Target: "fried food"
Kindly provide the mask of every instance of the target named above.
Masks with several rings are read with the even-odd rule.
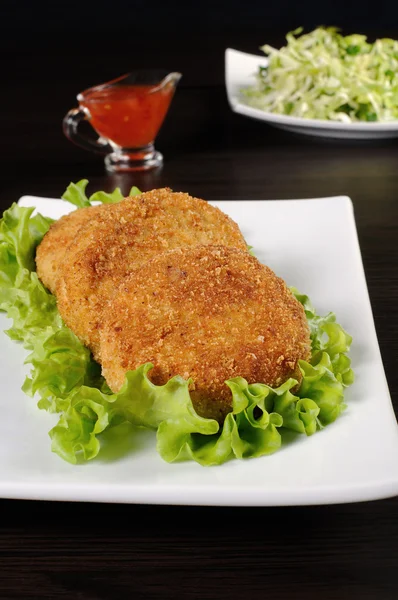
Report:
[[[36,265],[38,277],[47,288],[53,293],[55,293],[58,274],[58,267],[62,260],[68,246],[77,234],[80,228],[103,208],[100,206],[91,206],[76,210],[62,217],[53,223],[36,250]]]
[[[179,248],[159,255],[144,264],[123,282],[102,314],[101,347],[100,352],[104,376],[112,390],[117,392],[123,384],[125,373],[149,361],[155,365],[148,375],[154,384],[165,384],[169,378],[177,374],[195,383],[191,393],[194,406],[199,415],[222,421],[231,409],[231,392],[224,381],[239,376],[246,378],[249,383],[263,382],[275,387],[291,377],[302,380],[297,361],[310,358],[310,334],[303,307],[295,298],[282,280],[248,253],[239,249],[216,246],[199,246],[188,248]]]
[[[203,244],[218,244],[238,247],[246,252],[246,245],[238,226],[224,213],[206,202],[183,193],[174,193],[168,189],[159,189],[126,199],[115,205],[106,206],[84,225],[68,247],[59,268],[59,276],[56,289],[59,311],[65,322],[87,346],[91,348],[95,357],[99,360],[99,332],[102,310],[124,277],[144,262],[165,251],[182,246],[188,247]]]

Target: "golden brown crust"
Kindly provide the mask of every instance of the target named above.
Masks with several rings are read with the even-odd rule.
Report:
[[[154,366],[149,375],[154,384],[163,384],[171,377],[178,374],[193,379],[195,386],[192,397],[197,413],[222,421],[231,409],[231,393],[224,381],[240,375],[250,382],[263,382],[276,387],[290,377],[301,378],[298,366],[298,359],[308,359],[310,355],[309,329],[303,308],[288,289],[285,283],[268,268],[243,250],[218,246],[200,246],[193,248],[179,248],[157,256],[140,267],[124,281],[103,313],[100,352],[104,375],[112,390],[118,391],[123,383],[125,372],[147,362],[152,362]]]
[[[60,274],[56,289],[59,310],[66,323],[86,345],[90,347],[98,359],[99,335],[102,309],[113,295],[121,280],[136,267],[160,253],[176,247],[203,244],[221,244],[246,249],[246,245],[238,226],[226,215],[206,202],[183,193],[174,193],[167,189],[157,189],[133,198],[128,198],[115,205],[106,206],[83,226],[68,248],[59,269]]]
[[[55,293],[58,274],[58,267],[62,260],[68,246],[77,234],[80,228],[94,215],[101,210],[102,206],[95,206],[78,209],[62,217],[53,223],[36,250],[36,265],[38,277],[47,288],[53,293]]]

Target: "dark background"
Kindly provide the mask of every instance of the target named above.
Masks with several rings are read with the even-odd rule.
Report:
[[[0,1],[0,206],[3,210],[25,193],[58,197],[70,180],[90,179],[89,192],[121,186],[125,193],[133,183],[144,190],[165,185],[208,199],[257,199],[313,197],[347,194],[353,199],[360,243],[379,340],[396,415],[398,411],[398,268],[398,140],[361,143],[315,140],[286,133],[232,113],[227,104],[223,76],[226,46],[254,53],[265,42],[282,45],[285,32],[302,24],[308,30],[320,24],[341,26],[345,33],[362,32],[372,37],[389,35],[398,38],[398,3],[338,1],[217,1],[178,2],[113,0],[92,2]],[[310,507],[247,509],[125,506],[0,500],[0,598],[87,600],[234,598],[289,600],[395,600],[398,596],[398,498],[360,504]],[[166,156],[163,171],[130,178],[105,175],[102,158],[73,146],[62,134],[61,121],[67,110],[76,105],[77,92],[138,67],[162,67],[183,72],[183,77],[156,145]]]
[[[172,35],[181,32],[201,31],[204,36],[210,31],[231,30],[264,31],[277,28],[283,31],[301,26],[312,28],[318,25],[334,25],[357,31],[363,28],[393,28],[396,23],[398,12],[396,3],[386,0],[376,2],[347,0],[303,0],[299,2],[292,0],[276,0],[269,2],[261,0],[233,0],[227,1],[207,0],[191,1],[133,0],[95,1],[69,2],[65,0],[24,0],[19,2],[2,1],[2,31],[10,39],[14,38],[17,31],[34,37],[43,33],[62,32],[69,36],[65,41],[65,46],[76,41],[75,33],[86,34],[92,41],[93,32],[105,33],[111,36],[117,32],[132,36],[144,34],[151,44],[151,32],[167,31]]]
[[[224,132],[221,115],[228,110],[224,87],[224,52],[226,47],[260,53],[259,46],[267,42],[279,46],[283,44],[285,32],[301,25],[308,31],[320,24],[341,26],[345,33],[361,32],[373,37],[398,34],[398,3],[382,0],[375,2],[346,0],[303,1],[283,0],[274,2],[234,0],[218,2],[209,0],[189,1],[102,0],[77,2],[36,0],[4,1],[0,3],[0,64],[1,68],[0,133],[13,139],[11,144],[0,144],[0,188],[6,192],[14,188],[16,166],[29,174],[29,192],[39,193],[44,175],[48,184],[52,176],[64,172],[67,179],[102,173],[102,162],[96,157],[74,146],[63,137],[61,125],[62,118],[69,109],[77,105],[76,94],[86,88],[104,82],[138,67],[160,67],[184,73],[176,97],[157,141],[158,150],[167,151],[169,160],[186,158],[191,152],[189,141],[194,137],[196,143],[209,150],[217,148]],[[177,114],[184,120],[184,127],[176,130],[171,125]],[[199,88],[209,89],[199,105],[194,107]],[[58,196],[64,191],[57,186],[48,191]],[[182,107],[182,92],[191,98]],[[237,140],[228,138],[228,144],[235,145]],[[205,115],[211,106],[210,121]],[[217,89],[217,99],[211,98]],[[10,194],[10,201],[18,199]]]
[[[125,61],[132,68],[155,48],[159,53],[159,58],[167,56],[169,47],[178,45],[182,54],[192,55],[198,50],[206,48],[210,37],[225,39],[230,33],[235,35],[229,39],[237,41],[237,34],[251,40],[254,48],[272,38],[281,43],[285,32],[302,26],[308,31],[319,25],[339,26],[345,34],[356,32],[368,34],[372,37],[392,34],[398,23],[398,4],[389,0],[372,1],[336,0],[304,0],[300,2],[293,0],[275,0],[271,2],[260,0],[199,0],[195,2],[180,0],[175,1],[153,0],[93,0],[78,2],[43,0],[2,0],[0,8],[0,47],[8,51],[33,53],[45,47],[50,54],[63,53],[73,59],[77,51],[94,55],[95,49],[101,52],[105,47],[111,52],[126,48]],[[139,54],[135,51],[134,43],[138,38],[141,42]],[[51,73],[56,81],[61,73]]]

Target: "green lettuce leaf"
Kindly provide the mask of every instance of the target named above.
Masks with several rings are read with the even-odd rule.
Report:
[[[88,198],[85,191],[88,184],[88,179],[83,179],[76,183],[70,183],[63,195],[62,198],[80,208],[92,205],[93,202],[98,202],[106,204],[111,204],[116,203],[123,199],[124,197],[119,187],[116,188],[111,194],[103,191],[98,191],[94,193]],[[128,195],[132,197],[141,194],[141,191],[135,186],[133,186]]]
[[[85,207],[91,205],[89,200],[86,195],[85,190],[88,184],[88,180],[84,179],[76,183],[71,182],[61,197],[63,199],[73,204],[79,208]]]
[[[74,333],[61,322],[56,325],[48,327],[36,336],[31,353],[27,357],[25,362],[32,365],[31,374],[25,379],[23,390],[32,397],[37,393],[40,397],[38,406],[51,412],[61,412],[67,409],[70,404],[70,395],[84,385],[101,387],[103,383],[100,372],[100,367],[92,358],[89,350],[83,346]]]
[[[299,302],[303,305],[308,323],[310,328],[312,345],[312,351],[311,364],[316,365],[322,360],[322,356],[326,352],[330,359],[332,366],[333,373],[339,382],[346,386],[351,385],[354,381],[354,374],[351,368],[351,361],[346,354],[348,352],[352,342],[352,337],[336,322],[336,318],[333,313],[329,313],[325,316],[318,316],[315,311],[308,296],[300,294],[295,288],[291,288],[291,290]]]
[[[162,424],[171,428],[176,427],[178,437],[191,430],[206,435],[216,433],[218,429],[218,422],[199,417],[193,408],[188,389],[189,382],[178,376],[171,379],[163,386],[156,386],[148,378],[147,373],[153,366],[149,363],[127,373],[124,386],[118,394],[106,393],[94,387],[82,386],[71,397],[69,406],[63,413],[58,424],[51,431],[52,449],[71,463],[79,462],[79,454],[86,460],[95,457],[100,448],[97,435],[109,427],[127,421],[135,425],[156,430]],[[167,431],[168,438],[173,442],[173,432]]]
[[[55,299],[41,283],[36,275],[34,257],[36,248],[52,221],[40,215],[32,216],[33,209],[13,205],[4,215],[0,225],[0,308],[14,321],[7,333],[12,338],[22,342],[30,352],[25,362],[31,365],[31,372],[22,386],[27,395],[39,397],[38,408],[60,413],[59,423],[50,431],[53,451],[69,462],[74,463],[95,458],[101,450],[101,432],[128,423],[156,431],[158,453],[165,461],[193,460],[203,465],[218,465],[232,458],[241,459],[271,454],[281,446],[283,429],[310,436],[337,418],[345,408],[344,389],[353,382],[353,374],[347,353],[352,339],[337,322],[332,313],[322,317],[317,315],[307,296],[292,290],[304,308],[311,332],[312,356],[310,362],[300,361],[301,383],[292,378],[275,389],[261,383],[251,384],[239,377],[226,382],[232,393],[232,409],[221,426],[216,421],[198,416],[194,409],[189,392],[190,382],[177,375],[162,386],[153,385],[148,376],[152,365],[148,363],[126,374],[125,384],[119,393],[112,394],[89,351],[63,323],[57,309]],[[99,191],[88,199],[85,193],[87,180],[69,186],[63,197],[78,206],[87,206],[93,201],[118,202],[120,191],[115,190],[111,195]]]
[[[52,220],[39,215],[31,216],[35,208],[23,208],[14,203],[4,214],[0,224],[0,310],[5,311],[7,315],[13,322],[12,327],[6,332],[11,338],[24,343],[25,347],[32,348],[36,336],[49,326],[60,319],[56,306],[55,298],[48,294],[36,275],[34,258],[37,245],[48,230]]]

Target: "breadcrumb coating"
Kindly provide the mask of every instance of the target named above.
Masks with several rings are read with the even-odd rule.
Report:
[[[59,311],[66,324],[71,328],[84,344],[91,348],[95,357],[100,361],[99,346],[99,331],[101,326],[102,312],[108,301],[113,296],[121,281],[133,270],[157,255],[173,248],[212,244],[238,247],[246,252],[246,243],[237,225],[226,215],[203,200],[192,197],[185,193],[176,193],[166,188],[154,190],[132,198],[128,198],[116,204],[103,206],[79,231],[68,247],[60,264],[56,290]]]
[[[171,376],[178,375],[193,380],[191,395],[195,409],[202,416],[222,421],[231,409],[232,394],[224,381],[237,376],[244,377],[249,383],[262,382],[275,387],[291,377],[302,380],[297,361],[309,359],[311,350],[309,329],[303,308],[280,278],[270,269],[244,250],[219,246],[199,246],[187,248],[178,248],[158,255],[145,263],[122,282],[113,298],[102,312],[103,325],[100,334],[100,353],[104,376],[113,391],[117,392],[123,384],[125,373],[149,361],[155,365],[148,375],[155,384],[165,384]]]

